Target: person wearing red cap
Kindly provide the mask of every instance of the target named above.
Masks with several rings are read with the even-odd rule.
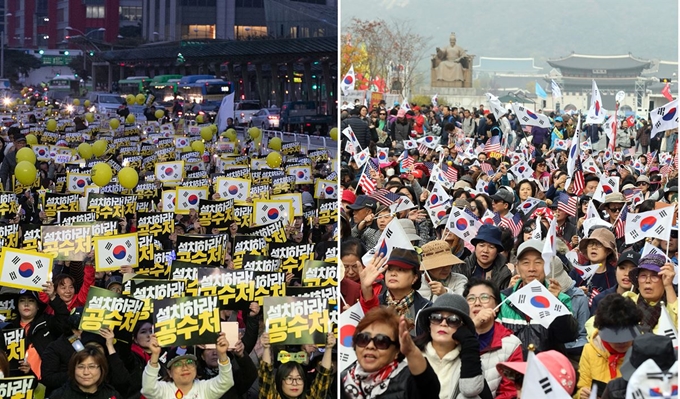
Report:
[[[424,134],[424,129],[425,119],[423,115],[421,114],[421,110],[419,106],[415,106],[413,109],[415,115],[414,120],[413,130],[415,130],[418,135],[421,136]]]
[[[550,350],[536,354],[536,358],[548,371],[565,391],[571,396],[576,384],[576,373],[568,358],[559,352],[554,350]],[[514,382],[517,392],[516,399],[521,399],[523,381],[527,368],[527,362],[502,362],[496,366],[500,374]],[[538,384],[538,381],[531,382]]]
[[[342,195],[341,200],[342,206],[345,210],[345,211],[349,213],[349,206],[354,204],[356,200],[356,194],[350,190],[344,189],[346,190],[342,190]]]

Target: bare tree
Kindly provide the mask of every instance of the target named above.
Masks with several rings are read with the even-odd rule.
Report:
[[[389,39],[392,44],[390,54],[390,59],[397,63],[405,66],[403,75],[399,77],[403,83],[402,97],[408,98],[412,89],[416,82],[418,74],[417,69],[418,64],[422,61],[426,54],[431,37],[426,37],[421,35],[415,31],[412,24],[406,20],[392,20],[389,26],[389,31],[392,35]]]

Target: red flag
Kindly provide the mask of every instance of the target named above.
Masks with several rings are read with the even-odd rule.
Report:
[[[633,115],[631,115],[626,119],[628,126],[634,127],[635,125],[635,119]]]
[[[668,101],[673,101],[673,97],[670,92],[670,84],[668,83],[667,82],[664,88],[663,88],[661,92],[666,99],[668,99]]]

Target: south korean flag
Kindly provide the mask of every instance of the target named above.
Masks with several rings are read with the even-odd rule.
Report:
[[[167,212],[174,212],[176,208],[176,190],[167,190],[163,191],[162,200],[162,211]]]
[[[273,223],[282,220],[286,224],[290,222],[290,218],[293,216],[294,212],[292,200],[255,200],[253,207],[254,211],[253,220],[253,224],[257,226],[261,226]]]
[[[180,187],[176,189],[176,213],[181,214],[188,214],[193,209],[198,211],[200,199],[204,200],[208,198],[208,188],[194,188]]]
[[[45,254],[41,254],[35,251],[28,251],[9,248],[6,247],[2,249],[2,270],[0,274],[0,285],[15,288],[36,291],[42,291],[42,285],[47,282],[51,273],[53,258],[49,255]]]
[[[163,182],[175,182],[179,181],[183,178],[184,166],[184,161],[175,161],[173,162],[163,162],[155,164],[155,175],[157,180]]]
[[[313,179],[311,170],[311,166],[296,166],[287,168],[287,175],[295,176],[296,180],[295,184],[313,184]]]
[[[96,271],[106,271],[119,270],[121,266],[130,266],[135,267],[138,263],[138,237],[137,233],[133,233],[111,237],[94,237],[95,259]]]
[[[217,191],[222,199],[232,199],[243,202],[248,198],[250,191],[250,180],[246,179],[219,177],[217,184]]]
[[[79,173],[75,173],[67,172],[67,192],[72,193],[83,194],[87,186],[91,184],[91,178],[89,174]]]

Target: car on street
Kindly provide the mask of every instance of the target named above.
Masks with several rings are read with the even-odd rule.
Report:
[[[252,118],[250,124],[251,126],[258,127],[264,130],[280,129],[280,108],[273,107],[271,108],[264,108],[257,112]]]

